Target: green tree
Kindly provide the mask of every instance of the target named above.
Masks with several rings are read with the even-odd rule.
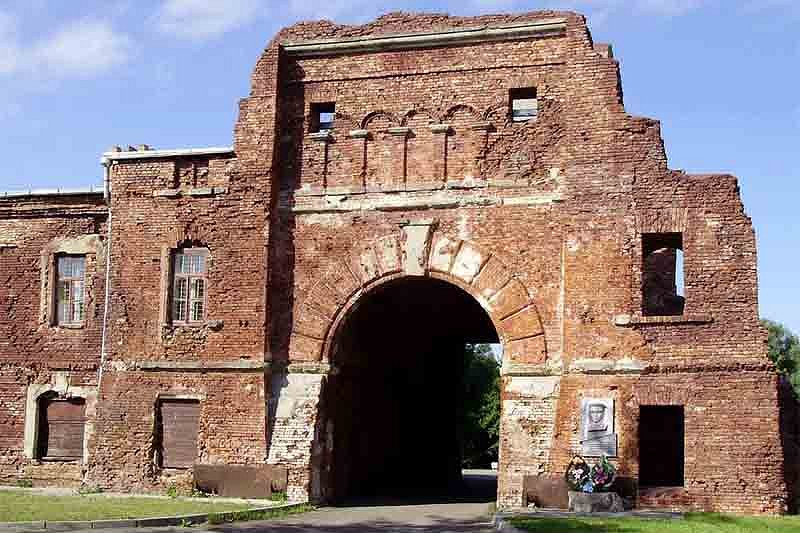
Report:
[[[787,376],[796,392],[800,395],[800,338],[792,332],[785,325],[773,321],[764,319],[762,323],[768,330],[769,334],[768,339],[768,350],[769,356],[776,366],[778,372]]]
[[[491,461],[496,461],[499,438],[500,404],[500,366],[490,344],[469,344],[464,349],[464,361],[461,410],[459,420],[461,439],[462,462],[465,467],[487,467]]]

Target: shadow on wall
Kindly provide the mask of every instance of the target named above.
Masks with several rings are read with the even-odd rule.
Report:
[[[780,402],[781,406],[780,417],[781,440],[785,459],[784,475],[788,490],[788,513],[793,514],[800,512],[800,400],[794,391],[788,378],[782,377],[780,383]]]

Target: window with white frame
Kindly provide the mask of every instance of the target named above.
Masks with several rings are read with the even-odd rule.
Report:
[[[85,273],[86,259],[84,255],[56,255],[56,281],[55,288],[56,324],[61,325],[81,325],[85,318]]]
[[[203,248],[189,248],[176,251],[173,256],[172,273],[172,322],[178,324],[195,324],[204,322],[206,314],[208,249]]]

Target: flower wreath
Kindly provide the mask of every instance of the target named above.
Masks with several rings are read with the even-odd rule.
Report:
[[[607,492],[613,484],[616,478],[616,468],[610,463],[605,455],[597,463],[590,467],[583,457],[576,455],[570,462],[565,473],[565,480],[570,490],[574,491],[591,493],[594,492]]]

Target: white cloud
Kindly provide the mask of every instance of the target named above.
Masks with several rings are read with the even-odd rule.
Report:
[[[16,30],[16,21],[12,16],[0,13],[0,75],[13,75],[17,77],[31,77],[39,79],[70,78],[82,78],[94,75],[126,62],[130,57],[132,50],[132,43],[129,37],[122,33],[115,32],[108,22],[86,19],[67,24],[51,35],[27,45],[21,45]]]
[[[259,0],[166,0],[159,10],[156,16],[159,30],[164,33],[191,40],[205,40],[222,34],[254,21],[264,3]]]
[[[44,73],[53,73],[63,77],[84,77],[96,74],[127,62],[132,52],[132,42],[128,36],[117,32],[106,22],[90,20],[82,20],[65,27],[47,39],[37,44],[30,50],[28,60],[32,62],[33,68],[38,68]]]

